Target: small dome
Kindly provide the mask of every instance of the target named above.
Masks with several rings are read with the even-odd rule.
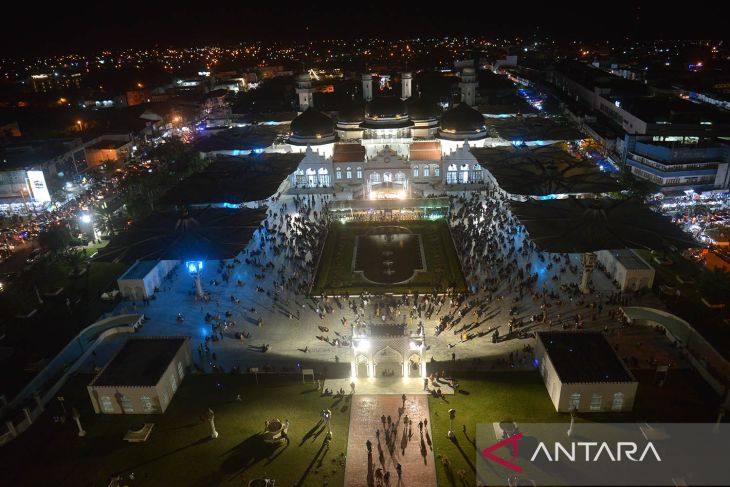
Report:
[[[353,100],[346,103],[338,112],[338,116],[337,118],[339,122],[348,123],[359,123],[363,121],[365,116],[365,110],[363,105]]]
[[[408,109],[404,101],[399,98],[393,97],[377,97],[368,103],[366,109],[366,118],[383,119],[402,118],[408,115]]]
[[[334,123],[330,118],[312,107],[310,107],[305,111],[296,117],[291,123],[291,128],[292,136],[302,138],[317,138],[329,136],[334,133]]]
[[[485,121],[483,115],[478,111],[465,103],[460,104],[444,113],[440,120],[440,127],[443,131],[456,133],[469,132],[477,132],[486,131]]]
[[[432,120],[437,118],[436,105],[422,98],[417,98],[415,99],[409,99],[407,104],[410,117],[410,119],[415,121],[428,120]]]

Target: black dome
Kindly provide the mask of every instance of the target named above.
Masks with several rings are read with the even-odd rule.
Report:
[[[486,130],[484,117],[480,112],[465,103],[460,104],[444,113],[440,120],[440,126],[441,130],[456,132],[474,132]]]
[[[399,98],[393,97],[377,97],[368,103],[366,109],[366,116],[369,118],[398,118],[407,116],[408,112],[408,109],[405,102]]]
[[[346,103],[341,109],[338,113],[338,121],[349,123],[358,123],[364,121],[365,111],[364,106],[360,103],[353,100]]]
[[[326,136],[334,134],[334,125],[332,120],[321,112],[310,106],[306,111],[294,118],[291,124],[291,131],[293,136],[307,138],[313,138]]]
[[[428,120],[436,118],[436,108],[434,104],[422,98],[418,98],[414,99],[410,99],[407,104],[409,113],[411,120]]]

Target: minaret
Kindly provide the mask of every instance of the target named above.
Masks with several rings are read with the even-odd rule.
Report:
[[[302,112],[306,111],[309,107],[313,107],[313,91],[311,80],[309,73],[301,73],[296,78],[296,93],[298,94],[299,102],[299,111]]]
[[[411,97],[412,75],[410,72],[405,72],[401,74],[402,95],[401,97],[403,101]]]
[[[475,105],[476,99],[477,78],[475,69],[472,67],[465,67],[461,74],[461,81],[459,84],[461,91],[461,101],[472,107]]]
[[[372,81],[372,74],[362,74],[361,79],[362,80],[363,96],[364,100],[368,102],[372,100],[373,96]]]

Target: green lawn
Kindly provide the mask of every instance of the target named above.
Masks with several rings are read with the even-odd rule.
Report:
[[[462,486],[457,474],[458,470],[465,470],[467,485],[471,485],[475,475],[474,464],[476,456],[475,440],[476,424],[512,420],[519,423],[569,422],[569,415],[556,412],[538,372],[510,371],[485,374],[474,374],[475,378],[459,380],[461,393],[441,399],[430,397],[429,401],[436,467],[439,486]],[[719,401],[704,382],[691,370],[672,370],[664,387],[654,385],[654,373],[642,371],[636,375],[640,383],[634,410],[630,413],[613,413],[581,414],[576,421],[624,422],[643,421],[677,422],[714,421]],[[455,442],[447,438],[449,422],[448,410],[452,408],[456,409],[456,418],[454,422]],[[447,470],[442,463],[444,455],[452,466]]]
[[[312,291],[315,294],[356,294],[366,290],[377,293],[428,292],[434,288],[445,289],[453,284],[459,290],[465,290],[466,286],[461,268],[447,224],[445,220],[436,221],[417,221],[399,222],[393,225],[405,227],[420,236],[427,270],[419,273],[406,284],[382,285],[370,283],[354,272],[352,268],[356,237],[366,233],[374,227],[389,225],[381,222],[375,223],[352,222],[348,223],[333,222],[330,226]]]
[[[127,480],[126,485],[241,486],[243,477],[247,480],[266,475],[276,479],[277,486],[322,486],[326,478],[331,486],[342,486],[344,479],[344,465],[349,419],[349,400],[336,401],[331,397],[320,397],[311,384],[304,385],[291,378],[260,376],[258,387],[248,376],[230,375],[194,375],[186,377],[165,415],[94,415],[84,387],[90,380],[89,376],[79,376],[64,390],[67,406],[76,405],[88,434],[84,439],[78,437],[72,424],[57,425],[50,419],[59,409],[56,404],[25,434],[3,449],[0,459],[0,469],[7,485],[39,486],[64,485],[79,487],[105,485],[110,475],[134,473],[135,481]],[[266,419],[290,420],[290,444],[277,448],[268,447],[256,438]],[[128,428],[145,421],[154,422],[155,426],[147,443],[130,444],[121,440]],[[334,436],[331,442],[325,442],[326,428],[319,420],[319,412],[329,407],[333,414],[332,427]],[[210,440],[208,424],[200,419],[209,407],[214,410],[219,439]],[[238,392],[243,397],[241,402],[234,400]]]

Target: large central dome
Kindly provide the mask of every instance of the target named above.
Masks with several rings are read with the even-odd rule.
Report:
[[[477,110],[464,103],[460,104],[444,113],[440,120],[438,134],[438,138],[450,140],[479,140],[487,137],[487,130],[484,116]]]
[[[306,111],[294,118],[290,124],[291,134],[289,138],[289,143],[293,145],[316,145],[330,143],[335,141],[334,123],[328,116],[310,106]]]
[[[374,119],[396,119],[408,117],[408,109],[404,101],[395,97],[376,97],[366,105],[366,117]]]
[[[373,129],[395,129],[412,127],[413,125],[409,118],[407,104],[402,100],[395,97],[377,97],[367,104],[365,110],[365,120],[361,126],[362,128]]]

